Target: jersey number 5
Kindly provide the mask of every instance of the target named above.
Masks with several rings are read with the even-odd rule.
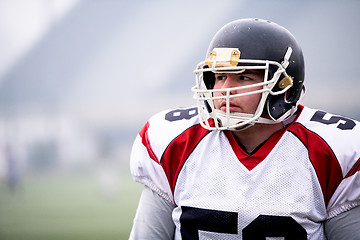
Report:
[[[341,116],[337,116],[331,115],[332,116],[328,119],[326,119],[324,118],[327,113],[322,111],[317,111],[310,120],[310,121],[314,121],[329,125],[330,124],[335,124],[339,123],[336,127],[342,130],[350,130],[354,128],[356,124],[353,120]]]
[[[187,240],[199,239],[199,230],[216,233],[229,234],[238,234],[238,213],[232,212],[214,210],[204,209],[182,206],[182,214],[180,218],[181,228],[180,230],[182,239]],[[242,230],[243,240],[266,240],[267,237],[281,237],[290,240],[307,240],[307,235],[306,230],[298,223],[293,218],[285,216],[280,216],[260,215]]]

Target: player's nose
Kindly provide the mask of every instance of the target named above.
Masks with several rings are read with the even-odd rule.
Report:
[[[227,89],[231,88],[238,87],[237,82],[234,78],[230,76],[229,78],[228,76],[226,80],[224,80],[224,84],[222,86],[223,89]],[[235,92],[236,91],[232,90],[231,89],[230,94],[234,94]],[[224,94],[225,96],[227,91],[222,92],[223,96]]]

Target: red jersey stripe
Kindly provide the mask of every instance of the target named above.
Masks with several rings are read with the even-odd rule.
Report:
[[[161,164],[160,163],[151,146],[148,135],[148,129],[150,125],[148,121],[140,131],[139,134],[142,139],[142,144],[145,146],[150,157],[152,159],[159,164]]]
[[[346,175],[345,178],[347,178],[353,175],[357,172],[360,171],[360,157],[353,166]]]
[[[174,139],[168,146],[163,155],[161,159],[161,165],[165,172],[171,188],[172,193],[174,193],[177,178],[180,171],[183,165],[200,141],[207,135],[210,131],[204,128],[199,124],[198,124],[191,127],[186,130],[181,134]]]
[[[343,178],[341,167],[335,155],[332,150],[329,146],[320,136],[313,132],[307,129],[303,125],[296,123],[289,127],[288,131],[292,132],[296,136],[299,138],[308,150],[309,157],[312,164],[317,174],[318,179],[322,190],[326,206],[338,186]]]

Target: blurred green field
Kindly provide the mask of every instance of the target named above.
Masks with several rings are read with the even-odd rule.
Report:
[[[118,185],[118,190],[114,192],[105,194],[99,186],[98,180],[95,175],[87,174],[59,176],[28,176],[22,179],[18,189],[15,193],[11,194],[4,181],[0,179],[0,240],[99,240],[128,239],[134,215],[142,187],[141,185],[133,182],[129,174],[125,173],[120,177]]]

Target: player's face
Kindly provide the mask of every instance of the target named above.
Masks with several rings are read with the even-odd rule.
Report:
[[[237,74],[233,73],[215,73],[215,82],[214,89],[224,89],[229,88],[246,86],[247,85],[259,83],[264,81],[264,71],[258,70],[246,70],[245,72]],[[230,98],[230,112],[234,112],[254,114],[259,103],[261,98],[261,93],[259,93],[238,97]],[[214,102],[215,108],[226,112],[226,99],[215,99]],[[263,89],[259,86],[245,89],[231,91],[229,95],[240,94],[253,91]],[[227,92],[213,92],[214,97],[221,96],[225,96]]]

